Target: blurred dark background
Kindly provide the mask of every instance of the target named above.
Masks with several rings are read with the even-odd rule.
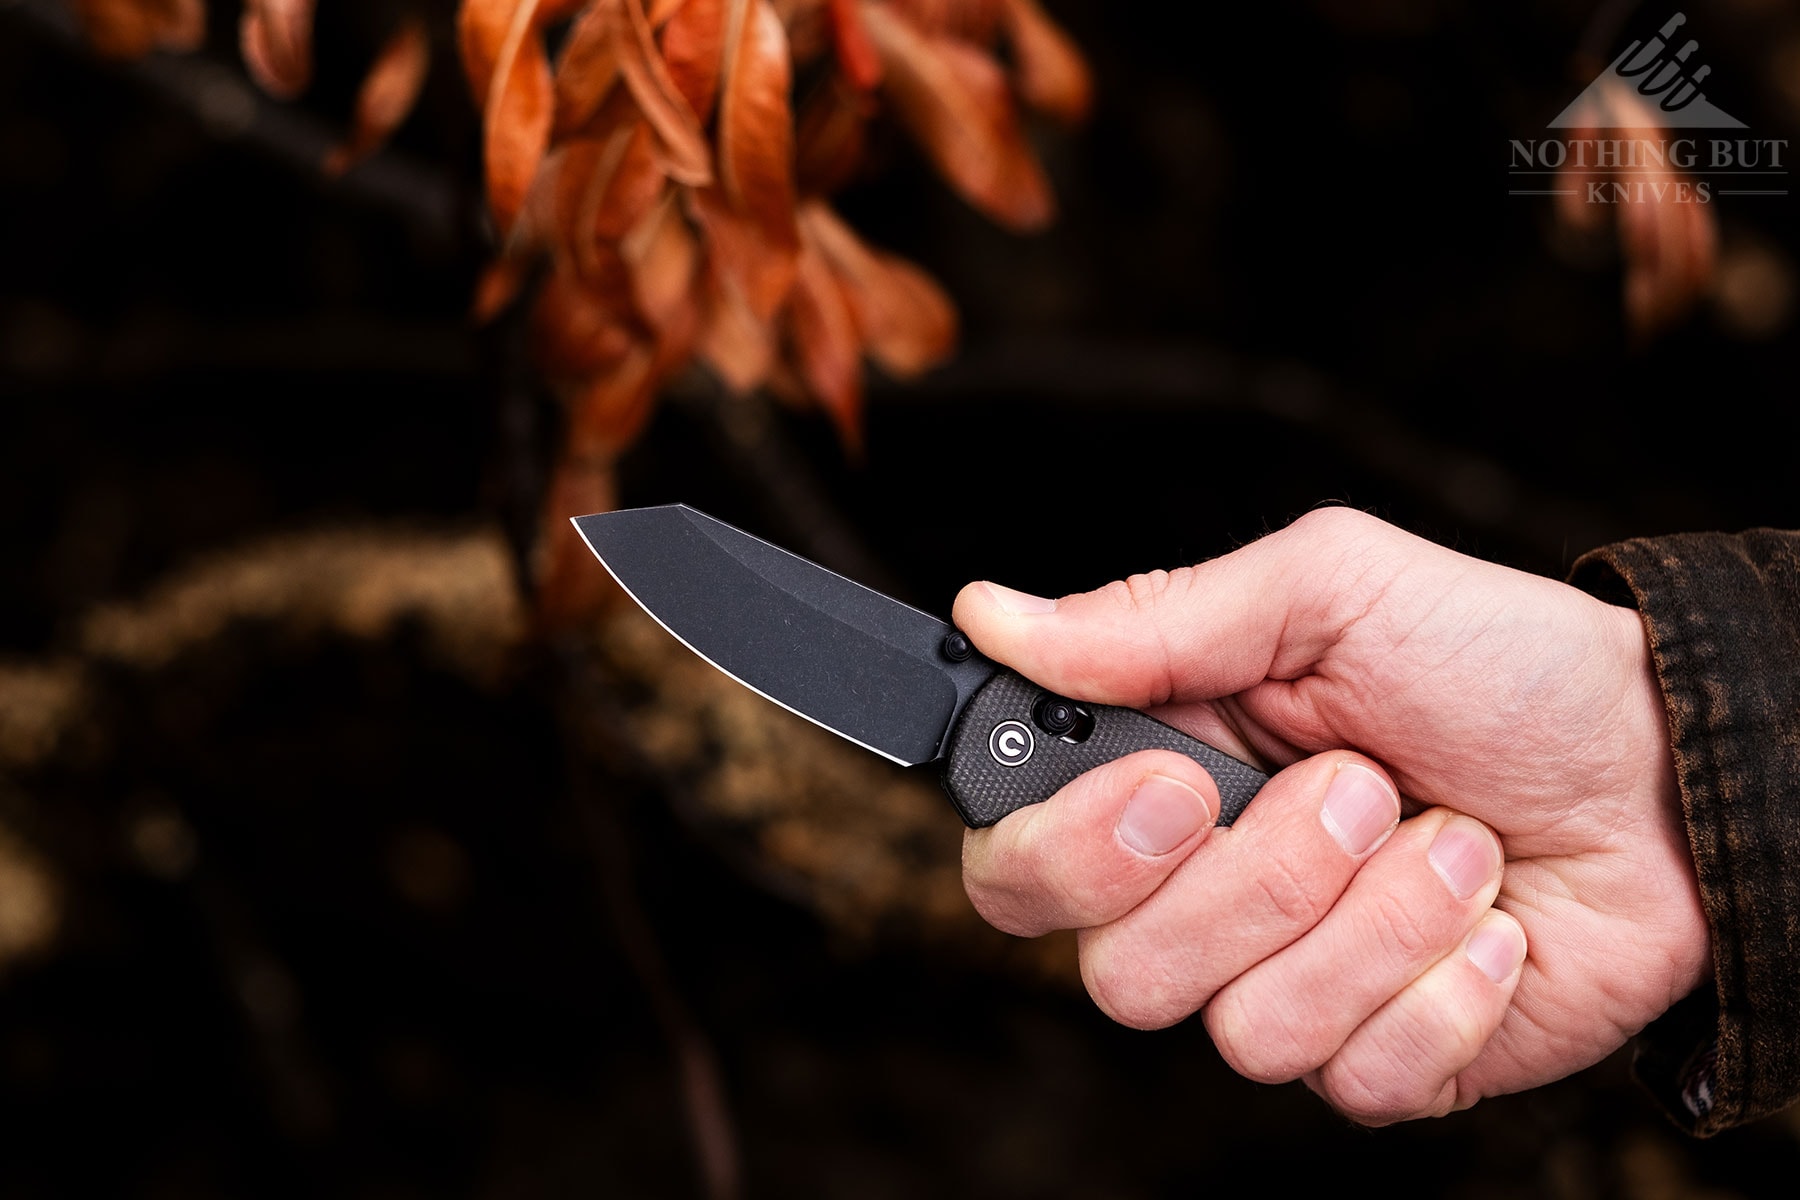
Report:
[[[850,920],[776,884],[696,822],[638,760],[572,751],[563,658],[541,647],[501,670],[477,663],[509,619],[460,596],[459,557],[411,582],[409,553],[516,527],[542,472],[545,408],[523,400],[514,343],[465,316],[485,256],[475,122],[443,8],[426,95],[387,151],[334,184],[309,167],[346,116],[367,48],[354,5],[321,4],[318,83],[298,105],[276,106],[244,86],[225,4],[205,53],[113,66],[90,56],[55,3],[0,2],[0,527],[8,560],[0,595],[0,1193],[10,1196],[691,1196],[733,1173],[747,1196],[1147,1197],[1351,1182],[1423,1197],[1788,1195],[1800,1131],[1791,1113],[1701,1144],[1680,1138],[1630,1083],[1623,1055],[1566,1082],[1440,1121],[1372,1133],[1345,1127],[1299,1087],[1254,1087],[1225,1071],[1198,1026],[1144,1035],[1111,1026],[1065,979]],[[1587,548],[1631,534],[1800,523],[1793,466],[1796,235],[1792,197],[1719,197],[1720,270],[1686,321],[1646,342],[1625,325],[1617,252],[1557,230],[1546,198],[1508,196],[1508,140],[1535,136],[1582,86],[1571,59],[1596,27],[1642,37],[1675,10],[1654,5],[1315,0],[1192,9],[1054,0],[1096,72],[1098,109],[1080,131],[1039,131],[1063,210],[1050,233],[1015,238],[968,210],[897,140],[839,206],[867,236],[932,270],[964,314],[957,359],[915,384],[872,381],[865,456],[848,458],[818,414],[721,399],[703,377],[680,379],[621,468],[623,502],[689,501],[940,611],[971,577],[1053,594],[1220,553],[1324,501],[1354,504],[1466,552],[1557,577]],[[1774,0],[1684,5],[1713,71],[1707,94],[1761,136],[1791,138],[1800,122],[1800,7]],[[301,579],[345,579],[325,616],[277,587],[285,552],[318,556]],[[402,616],[357,624],[361,565],[417,601],[365,603]],[[481,628],[462,643],[433,622],[446,611]]]

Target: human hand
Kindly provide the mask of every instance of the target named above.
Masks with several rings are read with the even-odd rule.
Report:
[[[1216,1046],[1236,1071],[1269,1083],[1300,1078],[1343,1113],[1368,1125],[1437,1114],[1554,1080],[1600,1060],[1707,977],[1710,945],[1680,811],[1661,698],[1639,616],[1560,583],[1463,556],[1351,509],[1321,509],[1225,557],[1050,602],[979,582],[959,595],[953,619],[986,654],[1072,699],[1137,707],[1243,758],[1283,767],[1231,828],[1212,828],[1218,792],[1199,765],[1171,752],[1141,752],[1088,773],[1051,799],[965,836],[964,879],[976,908],[997,927],[1026,936],[1077,928],[1083,978],[1099,1007],[1127,1025],[1156,1029],[1200,1011]]]

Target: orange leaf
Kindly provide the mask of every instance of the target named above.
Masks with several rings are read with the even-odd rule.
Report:
[[[457,12],[457,29],[459,50],[465,74],[476,108],[485,111],[498,55],[519,0],[463,0]]]
[[[245,0],[240,22],[240,46],[247,69],[259,86],[270,95],[284,99],[294,98],[304,91],[311,79],[314,0]]]
[[[914,28],[924,34],[948,37],[980,45],[990,45],[996,37],[1002,19],[1001,8],[1005,0],[885,0],[883,7],[891,9]]]
[[[747,217],[770,249],[791,255],[796,248],[793,125],[790,107],[791,68],[786,37],[781,20],[767,0],[731,0],[726,27],[718,139],[720,182],[733,209]]]
[[[133,60],[159,49],[183,52],[199,49],[205,38],[205,0],[74,0],[74,7],[89,43],[101,57],[119,60]]]
[[[774,244],[752,218],[734,209],[718,188],[688,190],[689,213],[705,235],[708,257],[719,277],[729,282],[756,322],[767,325],[778,311],[792,285],[798,241],[797,231],[791,244]]]
[[[474,285],[469,314],[470,320],[479,325],[493,320],[516,301],[527,283],[530,264],[518,257],[508,255],[496,258],[483,267]]]
[[[489,207],[502,238],[511,231],[548,144],[553,113],[553,96],[548,55],[535,20],[540,0],[464,0],[459,29],[466,72],[483,109],[485,173]]]
[[[771,0],[782,21],[788,47],[788,59],[796,69],[817,65],[829,68],[835,55],[832,26],[825,0]]]
[[[616,134],[608,143],[609,152],[623,134],[623,149],[596,170],[593,183],[588,190],[578,230],[597,239],[615,244],[643,219],[662,195],[666,176],[654,148],[654,138],[647,123],[640,119]]]
[[[1016,87],[1026,105],[1069,124],[1085,119],[1092,102],[1092,80],[1085,59],[1068,35],[1032,0],[1003,0],[1003,14],[1016,65]]]
[[[349,139],[329,153],[323,168],[328,175],[338,175],[385,143],[414,107],[430,66],[430,36],[422,20],[415,16],[407,18],[383,46],[359,90]]]
[[[642,119],[634,117],[630,124],[617,126],[605,138],[585,137],[568,140],[546,154],[516,226],[513,239],[520,249],[549,247],[593,279],[613,279],[617,243],[644,217],[661,195],[665,179],[653,149],[653,136]]]
[[[672,371],[688,360],[697,326],[691,315],[673,324],[653,341],[637,341],[615,365],[580,386],[568,397],[571,410],[566,445],[568,454],[585,457],[613,457],[637,436],[653,409],[659,390]]]
[[[622,0],[598,0],[580,14],[568,31],[555,68],[555,87],[556,108],[553,126],[555,136],[560,137],[574,133],[597,112],[618,80],[618,61],[612,29],[617,9]]]
[[[860,338],[844,293],[829,264],[815,248],[803,241],[797,260],[796,278],[787,309],[790,355],[807,390],[817,397],[838,429],[841,440],[852,453],[860,453],[862,392]]]
[[[629,301],[630,276],[619,247],[621,240],[649,211],[664,189],[665,178],[652,148],[653,138],[645,122],[641,120],[617,130],[605,143],[580,194],[579,207],[569,228],[577,263],[584,275],[618,288],[625,304]]]
[[[1717,260],[1717,231],[1708,205],[1693,201],[1645,198],[1619,204],[1621,246],[1625,262],[1624,297],[1627,322],[1639,338],[1648,338],[1676,325],[1707,289]],[[1633,183],[1650,183],[1640,176]]]
[[[728,388],[741,395],[750,392],[767,378],[774,358],[774,344],[769,324],[754,313],[735,284],[722,276],[716,268],[703,274],[700,311],[701,326],[696,353],[713,368]]]
[[[862,0],[827,0],[827,11],[830,19],[836,57],[845,77],[857,90],[868,91],[880,85],[882,73],[881,63],[861,17]]]
[[[901,377],[914,375],[943,361],[954,349],[958,331],[957,311],[947,295],[925,272],[896,256],[873,251],[825,203],[814,201],[803,206],[800,216],[803,241],[814,247],[838,279],[850,312],[870,356],[886,370]]]
[[[159,14],[157,25],[156,44],[159,48],[174,52],[191,52],[200,49],[206,38],[206,13],[205,0],[151,0],[151,8]]]
[[[676,190],[667,189],[658,205],[621,241],[620,252],[631,275],[633,294],[637,309],[652,329],[663,331],[675,324],[682,311],[696,308],[695,275],[699,260],[699,243],[680,211]]]
[[[625,594],[605,570],[596,570],[592,554],[569,520],[571,516],[612,510],[618,502],[612,455],[582,457],[566,452],[554,468],[542,505],[540,527],[532,565],[534,618],[540,632],[555,632],[579,627],[606,612],[611,605],[624,603]]]
[[[703,125],[710,116],[716,97],[721,68],[725,30],[725,0],[687,0],[669,19],[661,34],[661,54],[673,84]]]
[[[871,96],[857,91],[840,75],[830,79],[809,96],[800,112],[796,134],[796,173],[798,188],[803,195],[831,194],[849,182],[863,165],[867,126],[875,101]]]
[[[1609,218],[1615,219],[1624,266],[1623,299],[1627,325],[1638,339],[1645,340],[1677,324],[1708,289],[1717,265],[1718,231],[1711,204],[1699,202],[1694,181],[1677,167],[1633,169],[1620,180],[1613,167],[1564,167],[1557,177],[1566,195],[1558,195],[1558,217],[1571,229],[1591,232]],[[1660,156],[1651,152],[1666,132],[1662,122],[1628,85],[1603,87],[1585,115],[1591,127],[1571,130],[1573,137],[1603,138],[1631,148],[1624,160],[1652,162]],[[1593,203],[1590,187],[1619,188],[1625,194],[1613,204]]]
[[[664,167],[670,177],[693,186],[706,186],[713,178],[710,148],[692,108],[676,86],[662,58],[640,0],[622,0],[623,17],[614,17],[615,52],[620,71],[639,107],[656,132],[664,152]]]
[[[656,354],[650,343],[639,341],[613,366],[586,382],[572,395],[568,439],[569,452],[579,456],[613,455],[625,447],[641,428],[651,408],[658,383],[654,370]]]
[[[568,268],[550,272],[537,296],[530,315],[530,337],[533,356],[551,379],[581,379],[614,369],[640,340],[629,309],[622,271],[619,288],[597,288]]]
[[[1014,103],[1002,70],[990,56],[969,43],[921,33],[882,5],[866,5],[864,16],[887,73],[884,91],[900,120],[915,137],[953,188],[973,205],[1007,228],[1022,232],[1041,229],[1054,218],[1054,202],[1047,180],[1024,138]]]

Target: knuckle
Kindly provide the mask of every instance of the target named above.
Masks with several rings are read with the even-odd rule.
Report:
[[[1210,1037],[1225,1062],[1240,1075],[1263,1084],[1279,1084],[1296,1080],[1325,1061],[1333,1046],[1312,1044],[1318,1041],[1304,1026],[1296,1027],[1271,1008],[1251,1006],[1242,988],[1230,986],[1220,991],[1206,1007],[1203,1017]]]
[[[1109,898],[1121,885],[1105,871],[1091,854],[1062,852],[1046,838],[1028,837],[1019,847],[1015,858],[1016,874],[1025,889],[1044,909],[1057,913],[1060,922],[1076,927],[1100,924],[1114,915],[1108,911]]]
[[[1117,879],[1096,878],[1083,873],[1064,878],[1056,890],[1062,911],[1070,915],[1071,923],[1078,927],[1087,927],[1102,924],[1119,916],[1129,905],[1119,899],[1125,891],[1125,882]]]
[[[992,880],[978,877],[965,870],[963,880],[965,892],[977,914],[990,925],[1002,932],[1018,936],[1032,936],[1038,931],[1032,928],[1026,918],[1029,908],[1017,890]]]
[[[1464,1063],[1475,1060],[1492,1033],[1475,1003],[1451,1003],[1438,1035],[1438,1051],[1443,1060]]]
[[[1294,864],[1280,857],[1273,857],[1256,876],[1256,885],[1261,895],[1262,904],[1290,929],[1301,931],[1313,928],[1330,908],[1331,898],[1320,892],[1320,880],[1296,869]]]
[[[1103,590],[1111,602],[1128,612],[1142,612],[1155,608],[1168,587],[1169,575],[1167,571],[1157,570],[1151,572],[1135,574],[1107,585]]]
[[[1092,646],[1081,647],[1072,642],[1051,647],[1050,653],[1060,655],[1060,666],[1072,682],[1104,692],[1130,691],[1135,698],[1124,702],[1140,707],[1168,699],[1173,690],[1174,656],[1170,643],[1170,628],[1179,623],[1180,595],[1191,587],[1194,577],[1191,569],[1159,570],[1114,581],[1092,593],[1101,608],[1113,611],[1113,655],[1094,655]]]
[[[1004,933],[1029,937],[1043,933],[1038,916],[1043,907],[1032,873],[1014,849],[1003,843],[988,842],[982,853],[973,854],[966,839],[963,861],[964,890],[971,904],[984,921]]]
[[[1283,534],[1290,534],[1301,545],[1308,578],[1315,582],[1312,619],[1323,628],[1345,630],[1372,611],[1389,585],[1406,564],[1399,539],[1407,536],[1375,515],[1349,507],[1335,506],[1313,509],[1295,520]],[[1318,580],[1331,580],[1329,587],[1316,586]]]
[[[1129,614],[1146,614],[1165,606],[1187,589],[1194,575],[1190,568],[1183,567],[1172,570],[1159,569],[1132,575],[1108,584],[1099,593],[1114,606]]]
[[[1382,524],[1379,519],[1362,510],[1342,505],[1328,505],[1309,510],[1297,518],[1290,526],[1294,531],[1328,542],[1339,542],[1350,538],[1363,536]]]
[[[1371,513],[1341,505],[1310,510],[1291,525],[1296,537],[1307,543],[1316,562],[1333,565],[1336,570],[1364,569],[1387,558],[1397,532],[1395,528]]]
[[[1417,963],[1436,958],[1447,948],[1434,917],[1444,912],[1441,908],[1412,904],[1403,896],[1387,895],[1377,899],[1374,919],[1365,926],[1378,941],[1382,954],[1391,961]]]
[[[1443,1091],[1442,1086],[1413,1076],[1389,1063],[1348,1062],[1341,1058],[1328,1062],[1320,1072],[1320,1092],[1327,1103],[1350,1120],[1367,1127],[1378,1127],[1432,1114],[1434,1098]]]
[[[1147,1031],[1165,1028],[1178,1022],[1193,1012],[1193,1006],[1185,1003],[1179,990],[1154,958],[1146,958],[1125,947],[1118,939],[1091,937],[1085,940],[1080,953],[1081,974],[1090,997],[1107,1016],[1126,1027]]]
[[[978,844],[975,836],[966,837],[962,871],[964,890],[979,916],[1005,932],[1033,937],[1057,928],[1092,928],[1116,920],[1141,902],[1155,883],[1153,864],[1130,861],[1114,847],[1111,828],[1097,831],[1084,823],[1052,819],[1035,819],[1003,833],[989,832]]]
[[[1428,1116],[1444,1115],[1455,1108],[1458,1091],[1457,1070],[1449,1064],[1473,1062],[1485,1039],[1482,1023],[1473,1011],[1454,1006],[1449,1014],[1440,1012],[1429,1024],[1396,1029],[1378,1044],[1365,1044],[1353,1053],[1339,1053],[1320,1070],[1321,1094],[1338,1110],[1359,1123],[1374,1126]]]
[[[1016,936],[1029,937],[1038,931],[1026,920],[1025,909],[1012,894],[965,879],[965,890],[977,914],[988,924],[1001,932]]]

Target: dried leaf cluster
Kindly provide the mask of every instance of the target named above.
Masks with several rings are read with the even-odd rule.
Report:
[[[1052,218],[1051,191],[1021,129],[1020,103],[1066,118],[1080,117],[1089,101],[1086,67],[1072,45],[1031,0],[466,0],[459,17],[463,61],[483,117],[487,195],[504,251],[481,302],[491,309],[511,296],[534,263],[548,262],[548,274],[532,311],[540,360],[570,402],[572,455],[607,458],[635,434],[668,373],[697,356],[737,392],[763,385],[822,404],[849,446],[858,442],[863,358],[903,378],[941,360],[955,341],[955,309],[936,284],[916,267],[868,246],[831,210],[827,197],[860,167],[868,123],[882,112],[909,131],[949,183],[978,208],[1010,229],[1035,230]]]
[[[1087,64],[1067,34],[1032,0],[461,0],[455,19],[460,58],[482,125],[484,188],[500,251],[478,288],[473,309],[485,318],[528,296],[534,356],[569,413],[563,457],[548,497],[539,594],[572,616],[592,609],[591,566],[562,525],[567,514],[609,506],[611,462],[639,431],[668,377],[697,358],[736,393],[765,387],[782,398],[823,407],[849,448],[860,446],[864,360],[904,379],[944,359],[956,342],[957,311],[938,284],[916,265],[868,245],[831,207],[830,196],[863,169],[872,123],[887,120],[907,133],[955,192],[1006,229],[1032,232],[1051,222],[1055,200],[1023,127],[1026,109],[1069,123],[1086,115],[1091,89]],[[429,40],[415,17],[398,27],[366,76],[351,133],[324,165],[339,172],[381,144],[412,108],[429,66]],[[239,41],[247,71],[270,96],[292,99],[310,84],[315,0],[242,0]],[[73,0],[96,46],[116,57],[198,46],[204,34],[206,0]]]
[[[549,517],[605,507],[608,464],[639,430],[669,375],[697,358],[739,394],[765,385],[778,396],[823,407],[850,448],[859,445],[864,359],[903,379],[944,359],[956,340],[956,310],[936,282],[916,266],[870,246],[832,210],[829,197],[862,167],[871,121],[888,118],[907,131],[951,187],[985,215],[1017,232],[1042,228],[1054,214],[1050,188],[1023,131],[1022,108],[1072,122],[1086,113],[1090,87],[1086,65],[1070,40],[1032,0],[465,0],[458,23],[464,67],[483,115],[486,191],[502,250],[478,297],[478,312],[497,311],[542,267],[530,314],[536,357],[568,406],[565,455],[549,501]],[[543,595],[575,597],[574,573],[555,562],[560,544],[591,577],[581,549],[547,527]]]

